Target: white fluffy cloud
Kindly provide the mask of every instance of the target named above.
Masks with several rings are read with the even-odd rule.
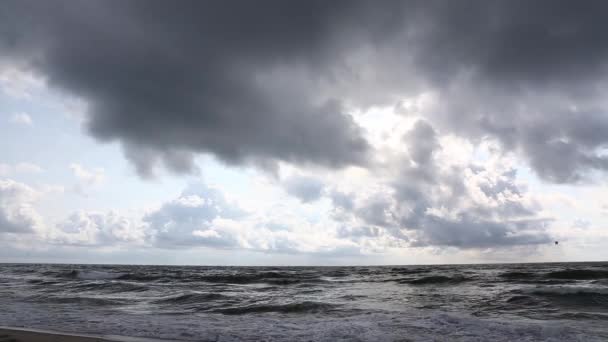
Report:
[[[41,226],[41,219],[37,212],[33,209],[33,202],[39,197],[39,193],[32,188],[24,184],[8,179],[0,179],[0,233],[13,233],[17,234],[24,233],[34,233],[36,229]]]
[[[262,212],[252,213],[243,210],[238,204],[229,202],[220,190],[201,184],[196,184],[189,187],[177,198],[167,202],[158,209],[147,214],[143,219],[149,240],[153,245],[166,248],[184,248],[205,247],[225,249],[240,249],[274,253],[307,253],[329,255],[344,255],[361,254],[361,249],[359,245],[349,240],[340,238],[334,234],[335,229],[330,222],[320,222],[314,223],[286,213],[278,213],[272,209],[269,213]]]
[[[50,232],[48,237],[50,241],[57,244],[102,246],[120,244],[135,244],[140,245],[144,243],[144,231],[142,225],[135,220],[126,217],[114,212],[103,213],[97,212],[78,211],[69,216],[68,218],[61,222]]]

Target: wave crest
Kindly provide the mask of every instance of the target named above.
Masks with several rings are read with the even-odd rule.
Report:
[[[602,270],[578,269],[569,269],[567,270],[563,270],[546,273],[546,277],[556,279],[581,280],[582,280],[608,279],[608,271]]]
[[[286,313],[315,313],[331,311],[332,309],[336,308],[336,305],[310,301],[306,301],[300,302],[279,305],[266,304],[260,305],[255,305],[218,309],[214,310],[214,312],[221,313],[227,315],[238,315],[258,313],[267,313],[271,312]]]
[[[181,294],[158,299],[153,301],[153,303],[158,304],[189,304],[206,302],[225,299],[230,297],[221,294],[215,293],[184,293],[186,294]]]
[[[427,276],[418,278],[411,280],[405,280],[400,283],[408,283],[414,285],[422,285],[445,284],[456,284],[472,280],[461,275],[450,276]]]

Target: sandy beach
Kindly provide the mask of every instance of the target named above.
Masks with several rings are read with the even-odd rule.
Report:
[[[0,327],[0,342],[140,342],[167,341],[165,340],[117,336],[106,335],[104,336],[82,335],[32,329],[27,329],[7,327]]]

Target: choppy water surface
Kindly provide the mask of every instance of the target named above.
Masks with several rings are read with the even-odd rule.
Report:
[[[608,341],[608,263],[569,263],[565,264],[536,264],[354,267],[197,267],[0,264],[0,325],[96,334],[109,334],[183,340],[210,341],[268,340],[273,341],[426,341],[430,340],[447,341]]]

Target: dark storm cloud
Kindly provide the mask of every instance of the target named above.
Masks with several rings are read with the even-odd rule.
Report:
[[[342,23],[351,29],[375,19],[373,13],[358,19],[362,5],[342,1],[290,3],[279,1],[249,2],[207,2],[185,1],[178,4],[161,1],[89,2],[54,2],[6,1],[1,4],[0,44],[3,56],[45,74],[52,85],[84,98],[90,105],[88,131],[101,141],[119,140],[124,144],[127,157],[134,162],[140,174],[147,175],[160,161],[175,172],[193,171],[190,152],[209,152],[229,163],[259,162],[258,160],[281,160],[299,163],[315,163],[333,167],[365,163],[368,144],[361,136],[359,128],[345,111],[339,99],[315,95],[312,89],[299,89],[292,84],[291,71],[297,69],[303,77],[317,78],[347,52],[342,47],[357,33],[340,29]],[[374,34],[376,23],[368,30],[363,30],[365,35]]]
[[[571,81],[586,80],[597,77],[596,72],[606,70],[605,58],[608,54],[608,47],[604,33],[608,26],[604,19],[608,11],[608,4],[602,1],[573,2],[569,1],[492,1],[469,1],[465,3],[447,2],[434,2],[423,9],[418,23],[422,28],[415,33],[420,48],[419,61],[430,69],[450,74],[466,68],[477,70],[482,78],[506,84],[513,82],[520,85],[527,83],[545,86],[555,81],[554,87],[566,80]]]
[[[573,182],[583,179],[589,170],[607,170],[608,160],[601,150],[608,144],[606,106],[602,100],[606,87],[608,4],[603,1],[477,1],[460,2],[442,1],[363,2],[353,1],[321,1],[291,2],[279,1],[233,2],[95,1],[77,2],[3,1],[0,10],[0,58],[34,69],[48,77],[51,85],[83,98],[90,104],[88,131],[101,141],[119,141],[141,175],[149,175],[158,164],[177,172],[197,171],[192,159],[196,153],[210,153],[231,164],[250,163],[271,168],[276,160],[336,167],[367,162],[370,148],[344,107],[344,103],[377,104],[429,90],[437,94],[438,107],[425,114],[444,130],[475,140],[489,137],[497,139],[505,149],[520,153],[542,178],[556,182]]]
[[[607,107],[603,99],[607,83],[608,38],[606,39],[608,4],[603,1],[574,2],[570,1],[470,1],[432,3],[420,11],[414,33],[412,53],[416,62],[438,93],[439,108],[429,115],[443,128],[473,139],[492,137],[498,139],[505,149],[519,152],[541,177],[552,182],[574,182],[585,178],[590,170],[608,170],[608,158],[600,151],[608,145],[608,136],[604,133],[608,125]]]

